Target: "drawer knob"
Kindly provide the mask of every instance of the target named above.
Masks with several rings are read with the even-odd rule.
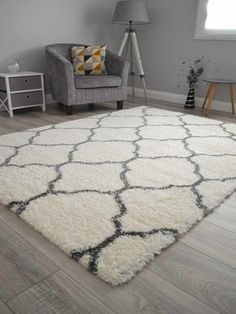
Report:
[[[28,95],[26,95],[26,99],[29,99],[31,97]]]
[[[26,79],[23,81],[26,83],[29,81]]]

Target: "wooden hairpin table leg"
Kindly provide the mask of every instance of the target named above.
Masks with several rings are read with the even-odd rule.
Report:
[[[208,115],[209,111],[210,112],[212,101],[213,98],[215,93],[217,83],[216,85],[216,83],[212,83],[211,86],[211,90],[208,98],[208,102],[207,109],[205,111],[205,115]]]
[[[233,84],[229,84],[229,88],[231,100],[232,108],[232,113],[235,114],[235,110],[234,99],[234,95]]]
[[[208,89],[207,94],[202,107],[202,111],[204,109],[208,99],[211,92],[212,86],[212,84],[210,84]]]

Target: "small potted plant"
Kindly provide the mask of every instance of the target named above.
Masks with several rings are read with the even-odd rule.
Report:
[[[190,109],[196,108],[195,107],[195,92],[196,88],[198,85],[199,79],[202,74],[204,71],[203,67],[201,66],[202,60],[203,59],[196,59],[198,60],[194,60],[192,65],[190,65],[190,68],[187,77],[187,82],[189,90],[188,93],[187,99],[185,104],[185,108]]]

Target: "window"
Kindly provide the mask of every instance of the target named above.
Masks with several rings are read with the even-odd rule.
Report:
[[[198,39],[236,40],[236,0],[199,0],[198,12],[196,26],[195,38]]]

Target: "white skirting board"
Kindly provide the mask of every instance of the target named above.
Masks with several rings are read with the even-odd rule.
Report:
[[[186,95],[177,94],[153,90],[148,90],[148,94],[150,99],[164,101],[172,103],[183,104],[184,106],[186,99]],[[231,103],[217,100],[213,100],[212,105],[212,109],[219,110],[219,111],[232,112],[231,105]],[[143,97],[144,99],[144,93],[142,88],[135,88],[135,93],[137,97]],[[51,94],[46,94],[46,103],[49,104],[57,102],[53,99],[53,98]],[[203,103],[204,99],[205,98],[196,97],[196,105],[197,107],[201,107]],[[132,89],[130,86],[128,89],[128,94],[132,96]]]
[[[155,100],[166,101],[172,103],[183,104],[184,106],[187,96],[188,95],[184,95],[166,92],[154,90],[148,90],[148,95],[150,99]],[[213,100],[212,103],[212,109],[222,111],[228,112],[232,112],[232,110],[231,103],[217,100]],[[144,97],[144,92],[142,88],[135,88],[135,95],[138,97]],[[196,105],[197,107],[201,107],[204,101],[204,98],[196,97]],[[132,89],[130,86],[128,89],[128,94],[132,96]]]
[[[148,95],[150,99],[155,100],[166,101],[172,103],[182,104],[184,105],[187,96],[185,95],[178,94],[159,91],[153,90],[148,90]],[[232,112],[231,107],[231,103],[217,100],[213,100],[212,105],[212,109],[219,110],[219,111]],[[144,99],[144,93],[142,88],[135,88],[135,95],[138,97],[143,97]],[[46,94],[46,104],[51,104],[56,102],[53,98],[51,94]],[[204,99],[205,98],[196,97],[196,105],[197,107],[201,107],[203,103]],[[132,89],[130,86],[128,89],[128,94],[132,96]],[[0,109],[1,112],[3,110],[1,109]]]

